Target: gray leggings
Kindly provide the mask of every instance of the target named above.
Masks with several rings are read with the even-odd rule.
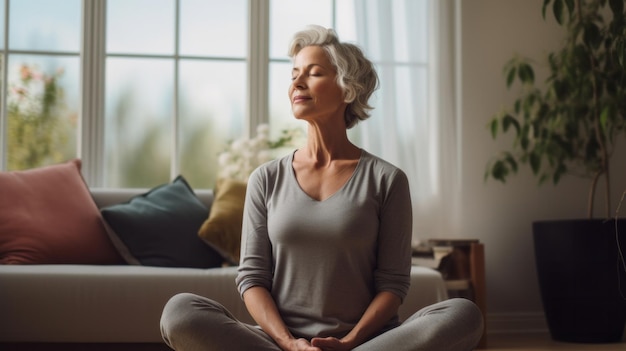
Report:
[[[280,347],[264,332],[259,328],[239,321],[220,304],[212,300],[194,294],[182,293],[171,298],[164,308],[161,320],[161,332],[167,345],[178,351],[241,351],[245,350],[266,351],[281,351]],[[352,351],[419,351],[423,350],[432,351],[467,351],[476,346],[482,334],[483,324],[481,311],[470,301],[459,297],[443,301],[424,308],[414,314],[399,326],[380,335],[357,347]]]

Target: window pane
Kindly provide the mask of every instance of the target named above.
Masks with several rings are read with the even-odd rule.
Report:
[[[439,126],[436,119],[428,118],[428,70],[424,67],[413,67],[401,66],[395,68],[394,77],[395,75],[394,86],[383,86],[381,93],[388,89],[393,89],[398,110],[404,112],[395,116],[397,136],[399,140],[404,147],[399,150],[399,159],[404,160],[403,165],[405,171],[413,179],[421,179],[414,186],[417,193],[432,195],[439,190],[438,177],[436,172],[438,159],[438,130]],[[429,150],[429,153],[415,154],[413,150]]]
[[[107,0],[107,42],[106,49],[108,53],[160,54],[170,55],[174,54],[175,42],[175,1],[171,0]]]
[[[396,61],[414,61],[426,62],[428,51],[429,19],[429,0],[405,0],[393,2],[393,18],[392,22],[395,56]]]
[[[217,159],[218,153],[226,147],[228,140],[244,135],[245,118],[246,94],[241,93],[246,91],[246,67],[245,62],[225,62],[188,60],[181,62],[180,67],[180,134],[179,138],[180,148],[181,172],[194,188],[213,188],[218,169]]]
[[[4,39],[5,21],[5,2],[6,0],[2,1],[0,1],[0,50],[4,49],[5,47]]]
[[[335,4],[336,8],[335,29],[339,37],[342,41],[357,42],[356,16],[355,3],[356,0],[337,0]]]
[[[8,69],[7,122],[7,169],[12,170],[21,170],[65,161],[76,157],[78,111],[79,61],[78,57],[16,56],[9,56]]]
[[[81,28],[81,0],[65,0],[61,1],[41,0],[11,0],[10,5],[10,20],[9,37],[10,49],[17,50],[34,50],[79,52],[80,48]]]
[[[270,58],[287,58],[287,51],[290,40],[294,33],[302,29],[309,24],[317,24],[326,27],[332,27],[332,0],[320,0],[313,2],[309,0],[271,0],[270,5]]]
[[[151,59],[134,59],[108,58],[106,64],[105,149],[105,187],[134,187],[145,188],[167,183],[170,179],[170,166],[172,150],[173,86],[173,60]]]
[[[246,57],[248,25],[247,0],[181,0],[180,36],[181,34],[180,51],[181,55],[194,56]]]

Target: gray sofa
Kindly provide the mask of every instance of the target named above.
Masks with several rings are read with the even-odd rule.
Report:
[[[93,265],[0,265],[0,350],[74,349],[87,350],[158,350],[168,349],[162,344],[159,328],[159,320],[162,307],[171,296],[179,292],[193,292],[219,301],[243,321],[252,322],[235,287],[236,267],[227,267],[207,269],[154,267],[130,265],[103,266]],[[400,317],[405,318],[422,307],[447,298],[445,283],[437,271],[424,267],[413,266],[409,295],[400,309]],[[145,191],[141,189],[120,190],[92,189],[92,194],[99,208],[123,202]],[[200,190],[195,193],[209,208],[213,199],[211,190]]]

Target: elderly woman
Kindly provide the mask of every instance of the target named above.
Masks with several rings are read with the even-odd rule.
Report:
[[[483,328],[481,313],[473,303],[464,299],[452,299],[424,308],[405,321],[399,322],[397,311],[408,290],[410,280],[412,211],[407,177],[402,170],[352,144],[347,137],[347,129],[369,117],[368,99],[377,87],[378,79],[372,64],[357,46],[339,41],[334,31],[317,26],[310,26],[295,35],[289,50],[293,65],[289,96],[294,116],[308,124],[307,144],[286,157],[266,163],[253,172],[248,183],[242,233],[241,259],[236,283],[247,308],[258,326],[248,325],[238,321],[216,301],[190,294],[173,296],[164,309],[161,323],[164,340],[175,350],[270,350],[274,351],[391,350],[469,350],[477,344]]]

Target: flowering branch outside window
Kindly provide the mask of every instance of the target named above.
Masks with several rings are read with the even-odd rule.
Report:
[[[42,73],[37,67],[22,64],[19,69],[19,78],[10,85],[7,99],[8,125],[7,142],[8,160],[8,170],[21,170],[64,161],[74,151],[69,144],[77,123],[77,116],[67,119],[65,115],[66,110],[64,92],[58,81],[64,73],[62,69],[58,70],[53,74]]]

